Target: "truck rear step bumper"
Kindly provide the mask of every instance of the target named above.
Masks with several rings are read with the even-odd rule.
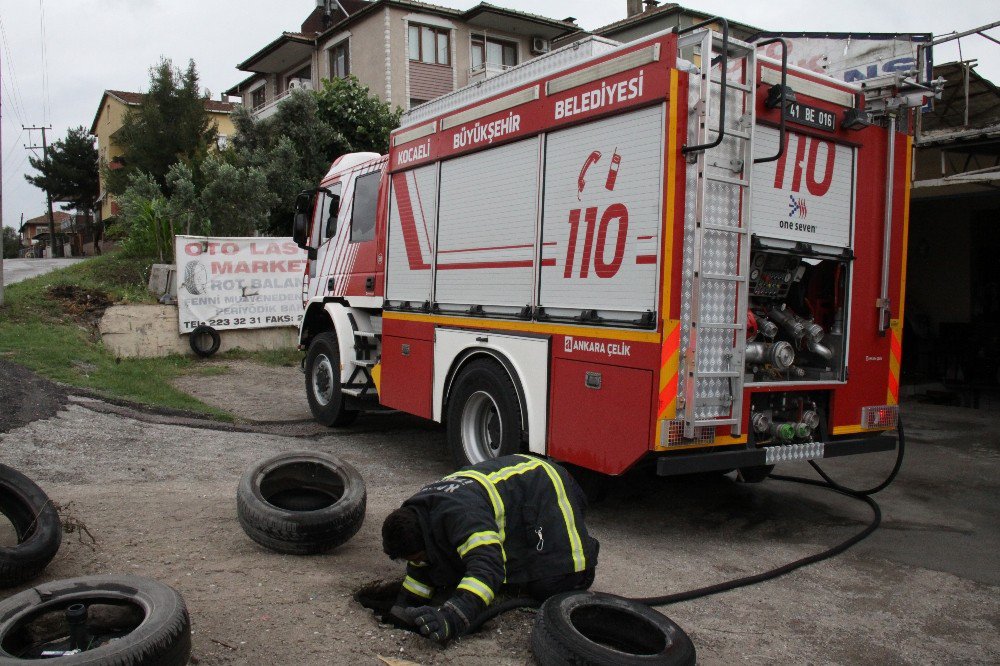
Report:
[[[768,461],[769,456],[764,448],[752,450],[737,450],[675,455],[663,455],[657,459],[657,475],[668,476],[766,465],[776,461]],[[803,457],[797,459],[807,459],[830,458],[857,454],[890,451],[896,449],[896,439],[894,435],[881,434],[876,436],[826,442],[822,447],[822,455]]]

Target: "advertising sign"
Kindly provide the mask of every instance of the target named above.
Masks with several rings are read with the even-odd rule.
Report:
[[[307,263],[305,251],[297,247],[291,238],[228,238],[175,236],[175,260],[177,267],[179,331],[187,334],[200,325],[207,325],[219,330],[289,326],[298,326],[303,316],[302,293],[303,274]]]
[[[895,73],[921,69],[917,61],[919,45],[931,41],[931,34],[873,34],[829,33],[764,33],[760,37],[783,37],[789,46],[788,59],[789,64],[851,83],[858,82]],[[772,44],[765,47],[764,52],[769,58],[780,59],[780,45]],[[926,49],[927,56],[923,68],[928,80],[930,72],[930,49]]]

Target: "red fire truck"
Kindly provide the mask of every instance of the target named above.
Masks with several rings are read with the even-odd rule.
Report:
[[[893,449],[899,391],[910,145],[895,123],[907,112],[885,103],[872,112],[861,88],[764,57],[759,47],[730,38],[723,20],[622,45],[593,36],[411,110],[392,136],[390,154],[348,154],[336,160],[318,188],[300,196],[294,237],[309,253],[300,337],[309,403],[317,420],[330,426],[347,426],[361,409],[391,408],[443,423],[457,465],[524,450],[612,475],[651,461],[660,475],[738,468],[747,480],[759,478],[776,463]]]

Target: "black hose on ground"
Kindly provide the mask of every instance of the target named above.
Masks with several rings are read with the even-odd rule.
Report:
[[[845,551],[866,538],[880,526],[882,514],[879,505],[871,496],[883,490],[891,484],[899,473],[903,461],[905,449],[905,435],[901,417],[897,424],[898,441],[896,462],[886,480],[871,488],[862,490],[851,489],[836,482],[813,461],[808,462],[824,480],[772,474],[772,479],[824,488],[866,503],[872,511],[872,520],[864,529],[839,544],[827,549],[764,572],[687,591],[654,597],[634,598],[630,600],[650,606],[662,606],[708,596],[774,579],[805,566],[831,558]],[[468,633],[475,632],[486,622],[506,612],[519,608],[538,608],[541,602],[529,597],[522,597],[506,601],[489,608],[471,624]]]

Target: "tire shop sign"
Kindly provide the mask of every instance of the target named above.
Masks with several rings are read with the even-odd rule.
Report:
[[[306,266],[306,254],[289,238],[229,238],[176,236],[175,259],[177,268],[179,331],[187,334],[200,325],[207,325],[219,330],[298,326],[303,316],[302,293],[303,274]]]

